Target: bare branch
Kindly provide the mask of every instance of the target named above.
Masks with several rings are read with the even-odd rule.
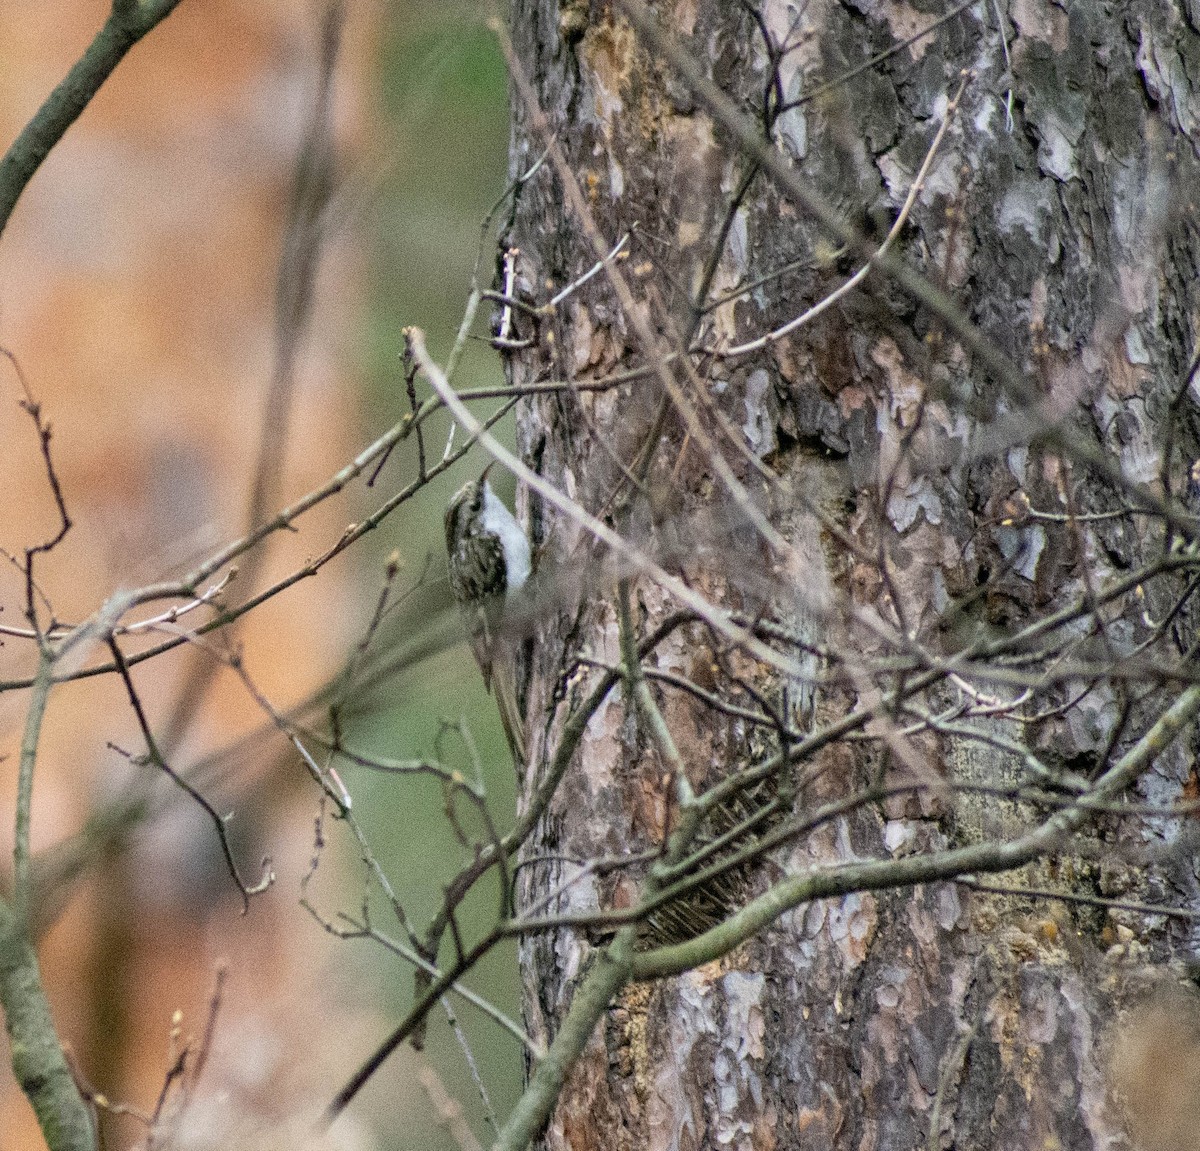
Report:
[[[180,0],[113,0],[111,11],[103,26],[85,52],[42,105],[0,160],[0,235],[6,226],[18,199],[48,154],[83,111],[126,54],[136,43],[174,10]]]

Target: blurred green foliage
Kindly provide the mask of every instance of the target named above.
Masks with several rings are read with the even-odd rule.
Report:
[[[364,421],[367,435],[392,424],[407,407],[401,358],[403,326],[414,323],[426,331],[433,355],[444,359],[459,328],[479,247],[481,222],[506,185],[508,130],[507,80],[497,44],[483,25],[483,8],[422,2],[387,6],[380,99],[388,134],[377,150],[385,163],[370,224],[371,284]],[[492,816],[502,832],[512,823],[515,775],[495,710],[465,643],[460,642],[389,679],[386,691],[390,706],[370,714],[353,736],[360,745],[397,758],[435,754],[442,720],[467,719],[483,762]],[[443,886],[469,857],[447,822],[441,790],[429,781],[357,771],[347,781],[371,841],[414,921],[422,925],[441,900]],[[454,488],[483,469],[485,458],[476,452],[387,523],[375,543],[374,567],[363,575],[372,596],[378,585],[384,556],[397,547],[406,565],[397,587],[417,581],[429,556],[428,583],[444,582],[443,510]],[[422,1089],[405,1071],[418,1064],[410,1052],[400,1052],[365,1095],[382,1147],[452,1149],[457,1145],[437,1123]],[[501,1121],[522,1087],[523,1055],[516,1042],[471,1006],[453,1001],[484,1082]],[[477,1087],[443,1013],[434,1012],[425,1056],[467,1113],[483,1145],[491,1141]],[[514,1018],[520,1014],[514,947],[500,949],[467,980]],[[373,948],[357,954],[370,965],[378,999],[399,1018],[411,1003],[412,971]],[[498,359],[486,342],[472,341],[455,381],[461,387],[496,385],[504,381]],[[408,442],[388,463],[376,484],[381,496],[416,474],[416,445]],[[493,883],[470,904],[463,921],[469,938],[495,919],[498,891]],[[436,420],[427,425],[430,460],[440,458],[449,425]],[[441,747],[449,762],[467,771],[470,759],[458,737],[447,737]],[[490,284],[495,252],[486,241],[479,276]],[[475,331],[486,332],[488,316],[482,309]],[[346,873],[358,877],[355,859],[346,859]],[[380,904],[377,922],[384,925],[390,913]],[[403,634],[404,609],[397,612]]]

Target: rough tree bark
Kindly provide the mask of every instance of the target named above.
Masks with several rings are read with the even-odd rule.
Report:
[[[1200,453],[1197,395],[1186,388],[1200,305],[1197,154],[1200,131],[1200,7],[1154,0],[1066,7],[1037,0],[965,8],[923,38],[783,113],[778,110],[931,25],[941,13],[902,3],[679,0],[656,9],[707,75],[760,123],[775,100],[771,137],[809,183],[876,244],[893,222],[966,70],[962,101],[898,242],[903,260],[949,294],[1027,378],[1078,441],[1103,450],[1128,480],[1188,498],[1187,469]],[[524,457],[554,485],[624,532],[714,602],[833,645],[871,645],[847,620],[857,608],[948,654],[985,635],[1012,633],[1141,564],[1165,543],[1162,520],[1138,515],[1064,521],[1136,502],[1022,417],[1021,404],[935,313],[878,270],[809,324],[744,356],[694,355],[702,389],[673,367],[733,470],[805,563],[780,564],[723,486],[711,455],[698,441],[652,375],[603,393],[567,392],[522,401],[518,438]],[[551,1148],[1095,1148],[1124,1145],[1110,1081],[1112,1036],[1127,1008],[1196,953],[1194,922],[936,883],[802,904],[726,958],[670,980],[628,985],[609,1010],[571,1075],[543,1140]],[[709,106],[606,0],[514,0],[510,21],[516,52],[608,244],[635,228],[623,270],[661,341],[727,349],[776,328],[835,289],[862,261],[761,172],[723,231],[727,208],[751,164]],[[591,721],[580,753],[529,850],[520,895],[527,906],[569,876],[573,862],[655,847],[674,818],[670,771],[616,694]],[[567,708],[594,674],[577,657],[620,662],[612,569],[588,535],[532,497],[525,508],[545,570],[596,571],[584,595],[542,621],[526,667],[527,799],[555,746]],[[861,807],[775,852],[750,882],[751,892],[823,861],[889,857],[980,841],[1021,823],[1029,810],[1015,797],[930,787]],[[1069,857],[1042,861],[1004,883],[1199,909],[1197,867],[1184,851],[1184,819],[1102,821]],[[1115,674],[1062,685],[1057,711],[1022,729],[1043,760],[1083,778],[1138,737],[1163,706],[1163,693]],[[603,275],[574,293],[532,346],[509,354],[511,382],[597,379],[650,358]],[[796,805],[803,810],[885,770],[995,788],[1013,780],[1012,756],[946,731],[831,745]],[[712,632],[694,624],[671,635],[648,663],[714,689],[739,675],[810,730],[860,704],[873,683],[825,682],[814,694],[724,650]],[[550,163],[524,186],[510,232],[523,287],[538,300],[581,274],[596,257]],[[762,751],[763,736],[686,694],[650,684],[696,788]],[[521,952],[530,1032],[551,1040],[600,939],[566,928],[525,942]],[[1184,575],[1116,602],[1070,657],[1116,666],[1183,594]],[[1196,791],[1191,728],[1138,780],[1133,795],[1160,806]],[[554,905],[561,911],[630,905],[639,873],[590,874]],[[697,318],[692,301],[715,243],[721,252],[708,300],[799,261],[746,296]],[[529,107],[514,95],[513,175],[525,171],[545,148]],[[635,580],[635,616],[648,630],[678,606],[651,579]],[[1193,643],[1189,601],[1181,602],[1171,640],[1182,653]],[[622,476],[647,462],[640,495]]]

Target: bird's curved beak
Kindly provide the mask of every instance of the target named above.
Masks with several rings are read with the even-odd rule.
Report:
[[[483,484],[487,482],[489,472],[490,472],[496,461],[492,459],[486,466],[481,474],[478,483]]]

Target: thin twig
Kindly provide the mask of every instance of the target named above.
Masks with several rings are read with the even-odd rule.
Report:
[[[147,761],[159,769],[181,790],[190,796],[208,816],[216,831],[227,869],[241,896],[243,915],[249,910],[249,897],[266,891],[274,881],[269,858],[262,860],[262,873],[257,883],[249,886],[242,878],[227,835],[226,821],[203,795],[186,779],[174,770],[162,756],[144,711],[127,664],[117,641],[110,636],[107,641],[114,663],[125,686],[127,695],[147,747]]]
[[[713,349],[711,353],[725,359],[732,359],[760,350],[810,322],[862,283],[872,269],[885,259],[890,248],[903,229],[919,194],[923,189],[926,178],[960,102],[969,77],[964,72],[957,91],[947,106],[940,125],[894,222],[876,253],[842,284],[804,312],[767,334],[733,347]]]

